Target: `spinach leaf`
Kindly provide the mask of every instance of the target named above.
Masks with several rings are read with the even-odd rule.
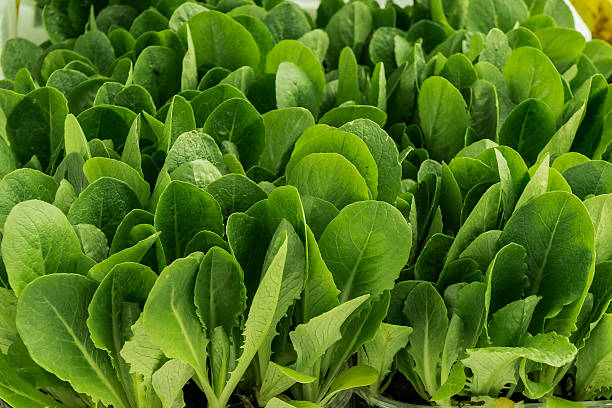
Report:
[[[6,229],[3,237],[2,248],[2,256],[7,272],[11,286],[19,296],[29,282],[42,275],[68,272],[84,274],[94,262],[83,254],[79,240],[74,230],[62,212],[51,204],[36,200],[30,200],[17,204],[8,217],[5,224]]]

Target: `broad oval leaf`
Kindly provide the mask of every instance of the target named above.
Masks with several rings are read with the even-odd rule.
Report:
[[[176,54],[172,49],[161,46],[149,46],[139,55],[134,66],[133,78],[135,83],[144,87],[153,98],[157,106],[161,106],[180,89],[181,62]]]
[[[58,189],[58,183],[51,177],[37,170],[25,168],[14,171],[6,175],[0,182],[0,232],[4,231],[4,223],[12,208],[19,203],[25,201],[34,199],[52,203]]]
[[[242,314],[246,307],[246,289],[244,285],[244,274],[236,259],[222,248],[214,246],[208,252],[201,262],[195,285],[195,300],[198,316],[211,337],[214,329],[221,326],[227,335],[231,337],[233,329],[240,325]]]
[[[189,20],[189,24],[196,52],[196,58],[198,66],[211,64],[233,70],[246,65],[258,71],[260,60],[260,51],[255,41],[249,32],[239,23],[227,16],[217,11],[206,11],[196,15]]]
[[[156,230],[162,232],[160,237],[168,262],[183,256],[186,246],[197,233],[203,230],[209,230],[219,234],[224,232],[221,209],[217,202],[211,195],[188,183],[173,180],[166,188],[162,194],[156,209],[154,222]]]
[[[94,262],[83,254],[79,240],[72,226],[61,211],[52,205],[38,200],[32,200],[23,202],[14,207],[9,215],[5,224],[6,228],[2,243],[2,256],[11,286],[17,295],[21,293],[28,283],[41,275],[60,273],[77,273],[84,274]]]
[[[97,180],[103,177],[111,177],[125,182],[136,194],[142,207],[147,205],[150,193],[150,188],[147,182],[140,176],[136,170],[125,163],[117,160],[100,157],[96,157],[88,160],[83,166],[83,170],[90,183],[93,183]]]
[[[88,314],[87,309],[97,287],[96,282],[83,276],[71,274],[57,274],[40,277],[29,285],[20,298],[17,310],[17,328],[33,360],[42,367],[69,382],[78,392],[89,394],[92,398],[101,400],[105,403],[121,407],[129,406],[126,396],[112,367],[110,359],[105,352],[96,348],[90,338],[86,323]]]
[[[422,84],[418,99],[419,116],[424,135],[424,145],[433,159],[450,161],[452,157],[464,147],[464,137],[468,124],[467,108],[461,93],[448,81],[441,77],[430,77]]]
[[[530,47],[522,47],[513,51],[508,58],[504,67],[503,74],[507,81],[509,96],[512,101],[517,104],[529,98],[537,98],[548,105],[556,117],[560,114],[563,107],[564,99],[564,95],[563,86],[558,72],[550,60],[540,50]]]
[[[257,111],[247,100],[240,98],[233,98],[221,103],[208,117],[203,127],[204,131],[214,138],[219,143],[226,140],[235,144],[240,155],[240,160],[245,168],[249,168],[254,165],[258,164],[262,152],[265,146],[265,128],[263,120],[261,116]]]
[[[108,177],[101,177],[87,187],[72,205],[68,213],[68,218],[72,224],[91,224],[101,229],[105,234],[111,243],[118,226],[124,217],[132,210],[139,207],[140,203],[134,190],[125,183],[117,179]]]
[[[14,108],[7,116],[6,130],[11,147],[17,161],[23,164],[27,163],[33,155],[36,155],[41,164],[43,169],[54,168],[57,164],[64,137],[64,123],[68,110],[67,101],[63,94],[54,88],[44,87],[29,92]]]
[[[527,275],[529,279],[528,294],[541,295],[542,299],[536,309],[535,324],[542,324],[543,320],[558,314],[562,307],[571,303],[580,297],[589,279],[589,273],[595,257],[594,238],[594,228],[587,210],[578,198],[567,192],[549,192],[532,198],[514,212],[502,232],[498,245],[504,246],[512,242],[522,245],[526,250]]]
[[[365,181],[355,166],[341,154],[335,153],[311,153],[299,161],[287,176],[287,184],[295,186],[302,195],[310,195],[330,202],[338,208],[342,208],[347,205],[356,201],[367,200],[371,197],[371,193]]]
[[[319,240],[320,251],[323,259],[333,275],[337,286],[341,291],[341,299],[345,301],[369,292],[374,298],[386,290],[390,290],[408,260],[412,241],[411,237],[412,231],[399,210],[384,202],[365,201],[352,204],[344,208],[329,224]]]

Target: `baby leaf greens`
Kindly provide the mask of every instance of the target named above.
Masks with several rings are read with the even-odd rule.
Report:
[[[286,0],[147,0],[38,1],[49,40],[39,45],[19,37],[6,41],[0,60],[5,79],[0,80],[0,406],[70,408],[294,407],[335,408],[429,403],[442,406],[545,402],[553,408],[612,397],[612,181],[611,46],[600,40],[587,41],[575,30],[571,11],[562,0],[418,0],[407,6],[363,0],[322,0],[315,15]]]

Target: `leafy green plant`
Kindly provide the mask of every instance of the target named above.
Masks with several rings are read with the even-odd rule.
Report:
[[[0,60],[5,78],[0,84],[0,398],[15,408],[48,407],[178,408],[186,406],[335,407],[380,403],[487,404],[494,398],[545,402],[552,408],[611,397],[612,232],[610,228],[612,108],[609,79],[612,46],[597,40],[588,42],[574,30],[573,16],[563,1],[418,0],[408,7],[367,1],[322,0],[315,17],[286,1],[40,1],[49,41],[39,45],[17,37],[6,42]]]

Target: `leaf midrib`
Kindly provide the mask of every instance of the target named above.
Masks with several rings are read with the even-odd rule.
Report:
[[[118,402],[120,402],[127,406],[126,401],[121,396],[117,394],[117,391],[108,380],[106,376],[95,363],[87,351],[87,349],[81,342],[67,322],[59,312],[55,306],[51,303],[49,299],[45,297],[44,301],[53,311],[64,327],[66,331],[72,338],[74,343],[96,375],[107,388]]]

